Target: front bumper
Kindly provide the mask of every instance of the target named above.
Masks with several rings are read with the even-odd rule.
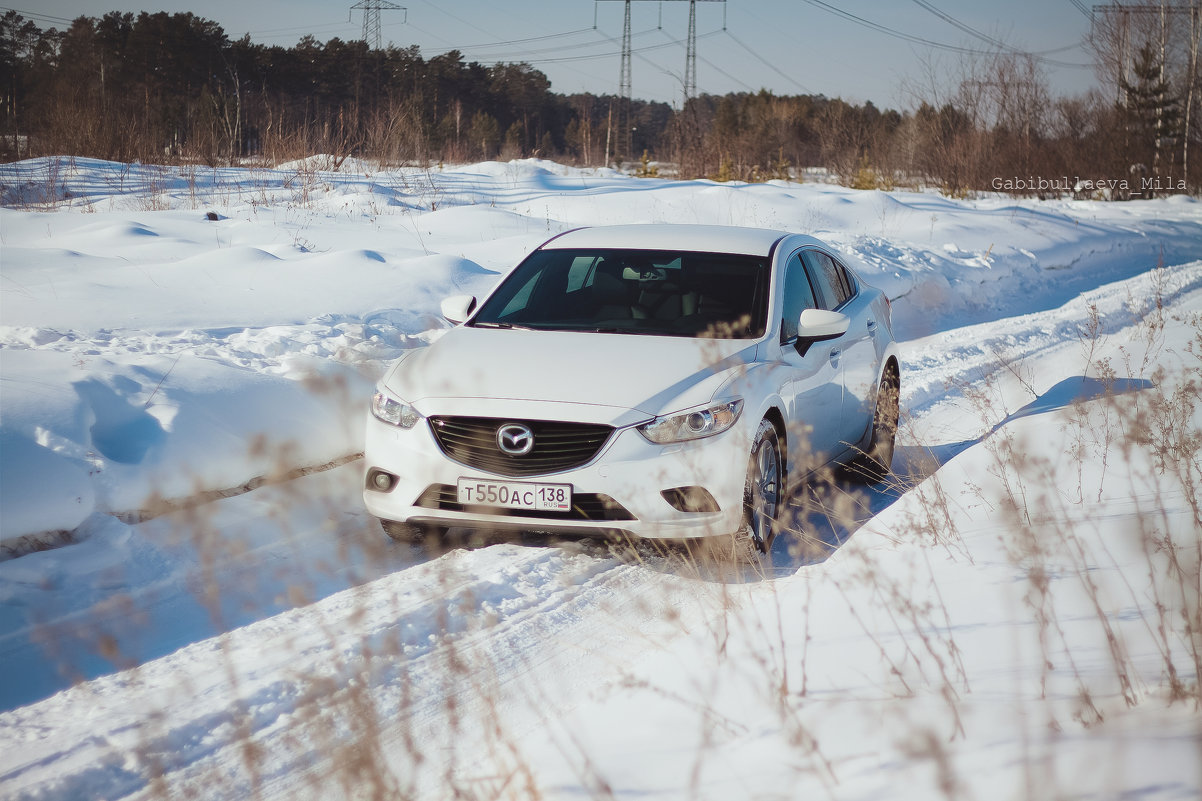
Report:
[[[454,462],[440,449],[425,418],[409,431],[389,425],[367,415],[364,504],[372,515],[390,521],[481,528],[520,529],[598,535],[620,533],[644,538],[682,539],[736,532],[740,522],[750,440],[742,420],[723,434],[695,441],[664,446],[650,443],[633,427],[617,428],[594,459],[584,466],[550,474],[512,478]],[[454,494],[459,478],[572,485],[574,508],[569,512],[524,513],[515,510],[460,506]],[[681,511],[678,489],[701,487],[714,499],[705,511]],[[379,491],[369,479],[378,470],[395,477],[388,491]]]

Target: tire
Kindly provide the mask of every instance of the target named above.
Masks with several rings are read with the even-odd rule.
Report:
[[[868,446],[846,466],[846,474],[854,481],[865,484],[876,484],[882,482],[890,473],[900,412],[899,401],[899,379],[894,367],[888,366],[884,374],[877,395],[871,435]]]
[[[784,468],[776,427],[765,418],[759,425],[752,445],[744,491],[742,524],[735,537],[736,543],[754,559],[760,554],[768,554],[777,531],[777,520],[783,505],[784,483]]]

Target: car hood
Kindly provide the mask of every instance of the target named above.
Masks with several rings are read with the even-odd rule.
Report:
[[[429,347],[417,350],[397,362],[384,379],[385,387],[426,415],[440,413],[510,415],[529,408],[529,402],[543,403],[545,413],[557,418],[553,406],[574,405],[593,407],[587,417],[625,424],[709,401],[718,389],[755,358],[756,344],[745,340],[724,340],[579,332],[556,332],[460,327],[451,330]]]

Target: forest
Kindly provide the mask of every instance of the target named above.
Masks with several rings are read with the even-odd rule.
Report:
[[[1169,16],[1147,3],[1145,14],[1130,13],[1130,4],[1101,15],[1088,43],[1097,65],[1097,88],[1082,96],[1053,97],[1039,56],[1001,49],[914,77],[912,109],[894,110],[817,95],[779,95],[765,91],[691,97],[682,107],[605,95],[555,93],[545,74],[525,63],[479,64],[454,51],[423,59],[417,47],[372,49],[364,42],[305,37],[289,48],[230,38],[219,24],[190,13],[118,13],[76,18],[65,30],[44,29],[12,10],[0,17],[0,160],[44,155],[93,157],[125,162],[218,164],[280,163],[317,153],[376,160],[385,166],[539,157],[588,166],[610,164],[639,174],[722,180],[800,179],[815,169],[856,188],[934,187],[954,197],[987,190],[1045,197],[1073,192],[1111,199],[1200,190],[1199,169],[1190,163],[1202,137],[1197,108],[1199,36],[1202,22],[1197,3]]]

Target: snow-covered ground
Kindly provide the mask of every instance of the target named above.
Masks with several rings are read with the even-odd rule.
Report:
[[[829,185],[666,182],[537,161],[384,171],[353,161],[332,172],[320,158],[275,169],[177,169],[81,160],[0,164],[0,749],[0,796],[15,798],[504,798],[1197,798],[1202,790],[1200,538],[1202,317],[1202,206],[1187,197],[1117,204],[850,191]],[[438,555],[387,541],[360,507],[361,413],[375,379],[394,356],[439,336],[438,300],[451,293],[481,293],[543,239],[577,225],[643,221],[694,222],[777,227],[820,235],[893,299],[906,421],[892,484],[856,496],[837,486],[825,513],[796,509],[798,535],[777,541],[769,577],[726,575],[677,555],[520,541]]]

